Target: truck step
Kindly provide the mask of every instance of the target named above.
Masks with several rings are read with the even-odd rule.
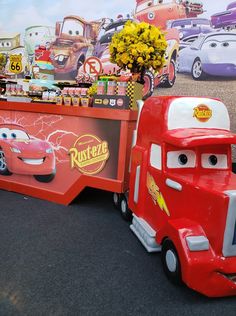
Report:
[[[133,214],[133,218],[132,223],[130,226],[130,228],[138,238],[141,242],[148,252],[157,252],[161,251],[161,245],[157,244],[155,239],[156,233],[144,219],[140,218]]]

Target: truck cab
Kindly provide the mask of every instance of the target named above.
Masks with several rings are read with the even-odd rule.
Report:
[[[145,103],[141,112],[138,126],[136,143],[132,150],[131,161],[130,187],[128,204],[133,214],[131,229],[149,252],[160,251],[164,270],[168,277],[175,283],[184,282],[190,287],[208,296],[236,295],[236,214],[235,210],[236,200],[236,175],[231,172],[231,144],[236,144],[236,135],[230,132],[230,121],[226,107],[221,101],[214,99],[191,97],[151,97]]]

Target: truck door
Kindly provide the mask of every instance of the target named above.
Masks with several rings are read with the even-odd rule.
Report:
[[[165,192],[166,188],[163,173],[163,163],[162,159],[163,155],[161,145],[156,144],[152,143],[150,147],[148,163],[147,162],[146,187],[146,196],[145,219],[156,232],[164,224],[166,215],[169,215],[169,211],[167,205],[165,201]]]

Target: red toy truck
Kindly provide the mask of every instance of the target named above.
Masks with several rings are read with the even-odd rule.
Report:
[[[160,251],[164,270],[168,277],[175,283],[184,282],[191,288],[205,295],[213,297],[231,295],[236,295],[236,213],[235,209],[236,201],[236,175],[231,172],[231,144],[236,144],[236,135],[230,132],[230,122],[228,113],[224,104],[218,100],[214,99],[191,97],[151,97],[145,102],[140,115],[137,131],[137,138],[136,143],[133,147],[131,157],[130,185],[128,203],[125,195],[114,194],[114,202],[120,206],[123,216],[127,218],[133,215],[131,229],[149,252]]]

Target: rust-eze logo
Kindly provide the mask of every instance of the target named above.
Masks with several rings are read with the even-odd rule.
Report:
[[[107,141],[102,141],[99,137],[90,134],[86,134],[79,137],[76,141],[73,147],[69,150],[70,158],[71,168],[77,168],[83,174],[89,175],[93,175],[98,173],[104,168],[107,161],[109,157],[109,150]]]
[[[194,108],[194,112],[193,117],[196,117],[198,121],[203,122],[207,122],[212,116],[212,111],[207,105],[202,104],[198,105],[198,106]]]

